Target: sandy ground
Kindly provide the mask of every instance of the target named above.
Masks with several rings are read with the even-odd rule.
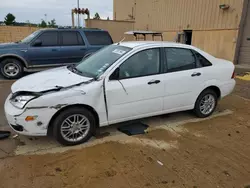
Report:
[[[104,188],[132,188],[150,187],[154,188],[169,187],[185,187],[189,188],[208,187],[215,188],[224,187],[228,188],[233,187],[237,188],[250,186],[250,82],[242,81],[238,81],[237,87],[233,95],[224,99],[219,103],[218,110],[221,111],[228,109],[234,112],[229,115],[221,116],[200,122],[196,122],[190,123],[180,126],[153,129],[147,134],[134,137],[124,142],[116,141],[115,140],[90,146],[79,150],[73,150],[62,153],[58,153],[39,155],[23,155],[11,157],[0,160],[0,187],[7,188],[32,187],[55,188],[59,187]]]

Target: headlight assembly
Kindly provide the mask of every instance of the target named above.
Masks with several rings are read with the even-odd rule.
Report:
[[[28,102],[37,97],[38,96],[32,95],[19,95],[17,96],[12,96],[12,98],[10,100],[11,104],[16,107],[20,109],[24,108],[24,107]]]

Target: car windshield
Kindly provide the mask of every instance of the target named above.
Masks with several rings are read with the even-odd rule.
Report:
[[[102,74],[114,63],[120,58],[132,49],[127,47],[116,45],[110,45],[100,50],[92,55],[86,59],[82,60],[75,68],[75,70],[81,74],[81,75],[89,77],[96,78],[100,76]]]
[[[40,32],[40,30],[39,30],[37,31],[36,31],[31,34],[22,40],[18,42],[24,43],[28,43],[31,42],[32,39],[37,36]]]

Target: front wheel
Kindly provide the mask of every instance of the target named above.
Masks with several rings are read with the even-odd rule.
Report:
[[[60,113],[56,118],[53,124],[53,130],[54,135],[58,142],[62,144],[63,145],[70,146],[80,144],[85,142],[89,140],[95,131],[96,123],[95,119],[92,113],[86,109],[84,108],[74,107],[66,110]]]
[[[197,116],[197,117],[201,118],[205,118],[209,116],[213,113],[216,108],[218,100],[217,94],[212,90],[210,89],[206,89],[208,90],[203,91],[199,96],[195,104],[195,106],[194,111]]]
[[[16,79],[20,78],[23,74],[23,67],[22,63],[18,60],[13,58],[8,58],[4,59],[4,60],[0,62],[0,66],[1,72],[4,77],[8,79]]]

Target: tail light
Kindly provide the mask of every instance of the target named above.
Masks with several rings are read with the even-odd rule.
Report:
[[[236,75],[235,72],[236,71],[233,71],[231,79],[234,79]]]

